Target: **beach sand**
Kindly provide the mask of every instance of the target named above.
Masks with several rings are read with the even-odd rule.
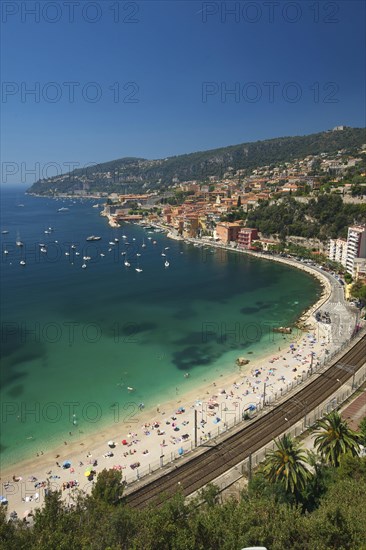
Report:
[[[215,381],[180,395],[180,391],[169,401],[148,410],[143,408],[128,422],[120,421],[84,439],[77,439],[70,431],[70,436],[56,448],[41,450],[36,456],[1,471],[1,494],[8,499],[8,512],[15,510],[21,518],[26,510],[33,510],[43,504],[45,490],[48,485],[53,489],[60,489],[65,500],[72,502],[73,485],[89,493],[97,476],[91,482],[84,474],[93,469],[97,473],[106,468],[115,468],[122,471],[123,478],[128,484],[148,473],[150,467],[155,470],[162,462],[167,463],[180,455],[184,456],[194,447],[194,411],[197,410],[198,424],[197,438],[199,443],[217,435],[218,430],[224,431],[227,423],[232,425],[233,417],[240,418],[245,410],[263,402],[265,383],[267,400],[276,393],[284,393],[289,383],[308,372],[313,358],[313,364],[324,359],[331,344],[331,326],[317,323],[311,314],[331,296],[331,286],[327,279],[304,266],[304,270],[308,271],[319,278],[323,285],[322,297],[300,318],[308,330],[294,335],[283,335],[277,351],[258,359],[251,355],[249,364],[244,367],[238,367],[237,373],[225,374],[225,368]],[[69,460],[71,467],[63,468],[63,462]],[[115,442],[115,447],[108,446],[109,441]]]
[[[89,492],[95,480],[90,482],[84,473],[91,469],[97,473],[106,468],[122,469],[123,479],[128,483],[148,473],[150,464],[156,468],[164,454],[164,464],[181,453],[185,455],[192,448],[194,439],[194,408],[198,413],[198,443],[216,435],[218,428],[225,429],[225,423],[232,421],[234,416],[239,418],[246,409],[263,401],[264,382],[266,385],[266,399],[286,388],[288,384],[309,371],[312,353],[314,364],[323,358],[329,345],[330,332],[327,325],[317,325],[313,330],[303,334],[296,340],[284,335],[281,350],[259,360],[251,360],[247,366],[239,368],[237,373],[225,376],[221,373],[216,382],[205,385],[157,406],[155,410],[141,410],[133,422],[115,424],[81,441],[73,442],[73,435],[57,448],[16,465],[1,472],[1,494],[9,500],[8,512],[16,510],[20,518],[25,511],[41,506],[44,499],[44,491],[48,483],[54,489],[62,489],[63,498],[70,499],[73,491],[69,482],[77,482],[78,488]],[[71,463],[71,468],[63,468],[62,464],[68,459]],[[109,440],[117,443],[112,449],[108,444]],[[110,457],[105,455],[110,452],[114,454]],[[98,465],[92,466],[96,459]]]

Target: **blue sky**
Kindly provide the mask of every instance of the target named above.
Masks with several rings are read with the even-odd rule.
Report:
[[[328,129],[340,124],[365,126],[365,3],[357,1],[198,2],[194,1],[142,2],[94,1],[60,2],[4,1],[2,5],[1,71],[2,85],[1,112],[1,145],[2,181],[31,183],[39,176],[67,170],[69,163],[84,165],[126,156],[157,158],[243,142],[287,135],[301,135]],[[27,93],[32,88],[36,90],[36,95]]]

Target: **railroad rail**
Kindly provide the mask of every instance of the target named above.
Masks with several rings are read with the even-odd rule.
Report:
[[[180,489],[184,496],[188,496],[241,462],[251,454],[262,448],[284,432],[284,423],[288,422],[286,417],[290,416],[292,425],[304,418],[304,402],[308,412],[316,408],[352,377],[352,373],[349,368],[345,369],[344,365],[352,365],[355,372],[365,363],[366,349],[366,334],[361,339],[329,368],[292,397],[279,404],[267,413],[224,440],[216,444],[203,453],[193,458],[182,465],[126,495],[125,500],[131,507],[141,508],[153,504],[157,506],[171,497]]]

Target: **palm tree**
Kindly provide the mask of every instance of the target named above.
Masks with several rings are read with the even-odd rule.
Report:
[[[307,481],[311,478],[311,474],[307,467],[307,458],[305,454],[296,442],[289,435],[285,434],[279,440],[275,441],[276,449],[268,453],[262,470],[265,477],[271,482],[278,482],[284,486],[286,492],[296,493],[298,495],[306,486]]]
[[[322,419],[317,421],[314,432],[316,436],[314,442],[315,447],[316,447],[325,461],[335,467],[339,466],[341,456],[349,452],[353,456],[357,456],[359,449],[360,434],[350,429],[347,422],[343,420],[337,411],[333,411]]]

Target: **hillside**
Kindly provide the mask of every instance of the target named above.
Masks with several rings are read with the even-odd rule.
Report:
[[[236,145],[171,157],[164,159],[150,160],[139,158],[123,158],[107,162],[85,169],[78,169],[73,172],[35,182],[27,192],[38,194],[72,193],[77,190],[115,192],[138,192],[142,190],[168,187],[177,181],[195,180],[204,181],[210,176],[222,177],[226,172],[233,173],[238,170],[249,170],[256,167],[280,163],[312,155],[335,152],[341,149],[351,150],[359,147],[366,142],[366,134],[364,128],[347,128],[342,131],[329,131],[303,136],[285,137]]]

